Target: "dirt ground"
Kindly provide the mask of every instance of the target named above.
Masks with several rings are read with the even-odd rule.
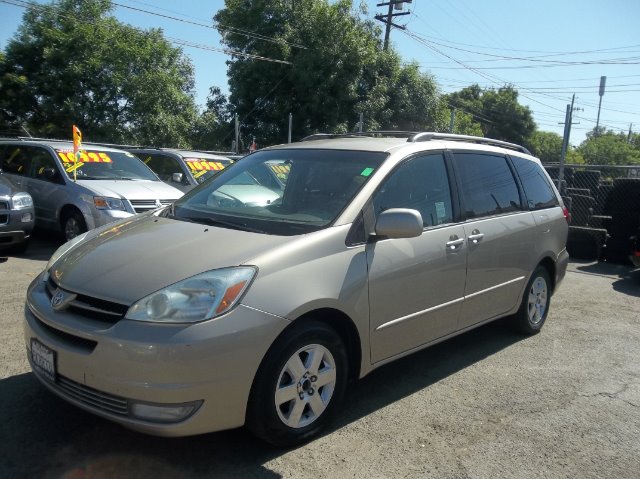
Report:
[[[26,286],[43,268],[58,243],[37,237],[25,255],[0,260],[0,478],[95,478],[192,478],[231,477],[254,478],[399,478],[403,477],[466,478],[516,477],[521,478],[637,478],[640,470],[640,270],[613,264],[571,263],[566,279],[552,300],[550,316],[541,334],[528,338],[513,333],[504,321],[496,322],[381,368],[353,386],[337,422],[323,437],[295,450],[279,450],[259,442],[243,429],[181,439],[161,439],[135,433],[72,407],[44,390],[30,372],[21,329]]]

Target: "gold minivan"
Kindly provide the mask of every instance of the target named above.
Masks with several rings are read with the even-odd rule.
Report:
[[[257,436],[277,445],[295,445],[316,435],[337,411],[349,380],[361,378],[379,366],[506,315],[523,333],[538,333],[547,318],[551,296],[566,273],[568,214],[558,193],[539,161],[518,145],[482,138],[434,133],[371,133],[353,135],[316,135],[298,143],[267,148],[246,157],[202,183],[172,205],[92,230],[63,245],[28,289],[24,325],[28,357],[37,378],[54,393],[77,406],[138,431],[164,436],[192,435],[247,425]],[[280,186],[269,187],[262,178],[277,176]]]

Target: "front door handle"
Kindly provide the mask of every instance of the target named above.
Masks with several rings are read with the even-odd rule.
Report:
[[[472,234],[468,236],[468,238],[472,243],[477,244],[484,238],[484,234],[480,233],[478,229],[472,231]]]

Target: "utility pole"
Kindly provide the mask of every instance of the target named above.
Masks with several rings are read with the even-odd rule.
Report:
[[[630,142],[631,144],[632,132],[632,123],[630,123],[628,134],[627,140],[629,144]]]
[[[595,131],[595,135],[593,136],[598,136],[599,132],[598,128],[599,126],[600,111],[601,109],[602,98],[605,92],[606,78],[606,76],[601,76],[600,82],[599,93],[599,105],[598,109],[596,126]]]
[[[449,133],[453,133],[454,132],[455,118],[456,114],[456,110],[454,107],[451,111],[450,124],[449,129]]]
[[[289,118],[288,137],[288,143],[290,144],[292,141],[292,113],[289,113]]]
[[[234,119],[235,117],[235,153],[238,154],[239,152],[239,125],[238,116],[236,112]]]
[[[360,113],[359,124],[359,132],[362,133],[363,131],[363,113]]]
[[[412,0],[392,0],[377,4],[378,7],[384,6],[388,6],[388,11],[386,15],[378,14],[373,18],[386,24],[384,43],[384,51],[388,50],[390,33],[392,26],[404,30],[405,26],[400,25],[393,23],[393,19],[396,17],[410,14],[412,12],[406,11],[408,12],[393,13],[394,8],[397,10],[402,10],[404,6],[404,3],[412,3]]]
[[[569,141],[571,129],[572,121],[572,115],[574,108],[575,94],[573,94],[571,104],[567,104],[564,126],[564,132],[562,148],[560,162],[558,180],[558,188],[561,193],[563,192],[564,170],[566,154],[569,145]]]

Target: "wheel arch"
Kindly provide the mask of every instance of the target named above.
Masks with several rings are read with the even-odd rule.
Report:
[[[549,285],[551,290],[551,294],[555,293],[556,281],[556,264],[551,257],[547,256],[541,260],[537,265],[545,268],[549,276],[551,284]]]

